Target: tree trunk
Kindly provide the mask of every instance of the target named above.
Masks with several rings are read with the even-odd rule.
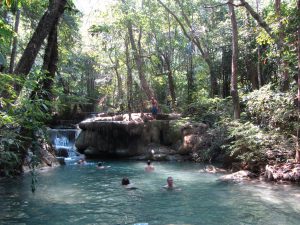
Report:
[[[132,25],[131,21],[128,21],[127,27],[128,27],[129,36],[132,49],[138,72],[138,73],[142,88],[149,99],[154,96],[153,90],[149,86],[144,73],[143,68],[143,62],[140,55],[139,55],[138,51],[134,38],[133,32]]]
[[[51,0],[48,8],[41,19],[30,40],[22,56],[18,63],[14,72],[15,74],[19,74],[25,77],[30,71],[37,55],[45,38],[46,38],[56,21],[56,23],[63,13],[67,0]],[[21,91],[22,86],[18,84],[15,88],[17,93]]]
[[[55,76],[56,70],[57,72],[58,53],[58,49],[57,34],[58,36],[57,29],[57,25],[54,25],[52,32],[50,32],[48,39],[49,44],[49,48],[51,48],[51,50],[49,50],[49,56],[45,54],[45,58],[44,61],[45,63],[43,67],[44,71],[46,71],[47,75],[45,79],[43,80],[42,89],[44,94],[43,94],[42,98],[49,101],[52,100],[53,95],[52,94],[52,88]]]
[[[144,68],[143,61],[140,54],[141,49],[140,42],[138,43],[139,45],[139,49],[138,49],[134,38],[132,22],[130,18],[127,21],[127,26],[129,37],[134,58],[137,68],[138,74],[142,88],[145,93],[149,99],[154,96],[154,92],[153,91],[150,87],[147,81],[143,70]],[[140,30],[139,37],[139,41],[140,41],[142,33],[141,28]],[[126,1],[124,0],[122,0],[123,4],[126,5]],[[127,13],[129,12],[125,11],[126,14],[129,14]]]
[[[247,75],[247,79],[245,80],[249,80],[251,84],[251,89],[254,90],[258,89],[258,75],[256,63],[252,58],[251,56],[252,56],[251,48],[248,43],[247,45],[246,43],[246,48],[245,52],[246,56],[244,58],[245,66]],[[253,30],[252,29],[251,21],[250,20],[250,16],[248,11],[246,11],[246,26],[249,31]]]
[[[115,56],[115,62],[111,56],[110,54],[109,56],[111,63],[112,61],[113,67],[114,69],[116,74],[117,80],[117,84],[118,94],[117,96],[121,112],[122,110],[123,112],[123,95],[124,97],[123,89],[122,78],[119,72],[119,61]]]
[[[169,41],[168,51],[165,55],[165,60],[167,65],[167,69],[168,73],[167,72],[168,79],[168,83],[169,91],[171,98],[171,109],[174,110],[176,109],[176,100],[175,85],[173,76],[172,63],[171,64],[173,57],[174,49],[171,44],[172,43],[171,30],[170,14],[168,12],[168,43]]]
[[[40,81],[38,86],[36,88],[31,94],[30,98],[33,99],[37,94],[37,98],[49,101],[52,99],[52,90],[53,80],[55,76],[56,70],[57,72],[58,53],[57,32],[57,24],[55,24],[49,34],[48,39],[47,45],[45,51],[43,64],[42,69],[45,73],[45,78]]]
[[[295,159],[297,163],[300,163],[300,150],[299,146],[300,132],[299,124],[300,116],[300,26],[298,23],[298,30],[297,34],[298,40],[298,74],[298,94],[297,98],[298,114],[298,121],[297,138],[297,143],[296,154]],[[300,0],[297,1],[298,14],[299,16],[300,8]]]
[[[19,8],[16,13],[15,20],[15,24],[14,31],[16,35],[13,39],[12,49],[10,61],[9,73],[13,73],[13,71],[15,64],[15,60],[17,48],[18,38],[17,36],[18,32],[20,18],[20,14],[21,12]]]
[[[171,107],[173,110],[176,106],[176,101],[175,86],[173,76],[173,72],[171,66],[171,60],[169,56],[169,54],[165,53],[163,56],[165,60],[167,72],[168,79],[168,83],[169,91],[171,98]]]
[[[48,36],[48,40],[47,45],[45,51],[43,64],[42,69],[45,73],[45,78],[41,80],[35,90],[31,91],[30,98],[33,99],[36,97],[39,99],[50,101],[52,98],[52,89],[53,81],[57,69],[58,55],[57,31],[57,26],[59,18],[56,18],[56,22],[53,25]],[[27,150],[32,144],[32,139],[33,141],[35,137],[33,128],[21,127],[20,135],[22,136],[22,140],[23,142],[22,146],[24,150],[22,153],[22,164],[23,164]],[[49,111],[46,112],[49,113]]]
[[[119,107],[120,105],[120,110],[122,111],[124,110],[123,105],[123,91],[122,78],[118,70],[118,66],[119,64],[117,59],[115,66],[115,69],[117,80],[118,97]]]
[[[283,50],[284,38],[284,34],[282,30],[283,26],[282,22],[281,21],[281,0],[275,0],[275,9],[277,20],[279,33],[278,31],[278,48],[280,55],[279,60],[279,72],[281,79],[281,90],[283,91],[287,91],[289,88],[289,84],[288,67],[288,63],[284,58]]]
[[[237,75],[238,67],[237,63],[238,59],[238,32],[236,19],[235,12],[233,4],[233,0],[229,0],[228,3],[229,11],[231,19],[232,29],[232,64],[231,69],[232,67],[231,84],[231,93],[233,101],[234,119],[239,119],[240,117],[240,110],[239,99],[237,81]]]
[[[133,103],[132,92],[132,87],[133,83],[132,78],[132,70],[130,60],[130,55],[128,45],[129,45],[128,41],[128,37],[126,37],[125,42],[125,51],[126,57],[127,75],[127,104],[128,108],[129,120],[132,120],[131,116]]]
[[[258,85],[258,89],[262,87],[261,69],[261,55],[260,48],[261,48],[259,44],[257,44],[257,73]],[[256,7],[257,13],[259,16],[259,0],[256,0]]]
[[[90,112],[94,112],[95,110],[95,106],[96,102],[95,97],[95,75],[93,67],[94,62],[93,61],[93,60],[88,58],[87,60],[88,72],[86,78],[87,96],[87,97],[89,100],[87,105],[85,105],[85,111]]]
[[[192,46],[191,48],[191,52],[189,56],[188,55],[187,72],[186,74],[187,78],[187,102],[188,104],[192,103],[192,99],[194,88],[194,74],[193,57],[192,52],[193,47]],[[193,44],[191,45],[193,46]]]
[[[249,54],[248,53],[245,59],[245,64],[246,68],[247,76],[251,83],[252,89],[252,90],[256,90],[259,89],[258,81],[257,70],[257,65],[256,67],[255,62],[252,61]]]
[[[231,57],[231,52],[226,49],[226,47],[223,47],[222,50],[222,62],[221,66],[222,82],[222,87],[221,94],[222,92],[222,97],[225,98],[229,96],[230,96],[230,76],[231,70],[230,63],[232,56]]]
[[[261,68],[261,58],[260,45],[257,45],[257,69],[258,85],[258,89],[262,87],[263,83],[262,85]]]

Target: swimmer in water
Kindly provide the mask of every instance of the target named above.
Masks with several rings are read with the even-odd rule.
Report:
[[[149,159],[147,162],[147,166],[145,167],[145,171],[150,172],[154,171],[154,169],[155,169],[153,165],[151,165],[151,161]]]
[[[176,187],[175,186],[173,182],[173,179],[170,175],[167,179],[167,186],[166,184],[163,188],[167,189],[168,190],[172,190],[181,191],[181,189]]]
[[[167,178],[167,185],[164,186],[165,189],[174,189],[175,187],[173,182],[173,178],[171,176]]]
[[[132,189],[130,190],[138,189],[135,187],[131,184],[130,183],[129,179],[126,177],[125,176],[122,180],[121,184],[123,184],[121,185],[127,189]]]
[[[98,162],[97,166],[95,167],[98,169],[105,169],[111,167],[109,166],[104,166],[102,162]]]
[[[86,163],[87,162],[83,159],[79,159],[77,162],[78,165],[85,165]]]

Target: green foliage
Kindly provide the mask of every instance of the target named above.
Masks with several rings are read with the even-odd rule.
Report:
[[[16,153],[9,151],[2,150],[2,142],[0,145],[0,175],[3,176],[11,176],[17,174],[19,171],[18,172],[16,168],[18,168],[20,162],[20,158],[19,157]]]
[[[298,125],[298,118],[297,109],[294,103],[294,94],[289,92],[285,92],[285,93],[274,90],[272,90],[271,85],[265,85],[260,89],[252,92],[244,97],[244,101],[246,104],[246,112],[247,114],[253,122],[259,125],[263,128],[270,130],[275,130],[283,132],[290,134],[295,134]]]
[[[167,77],[165,76],[155,76],[157,77],[153,77],[152,82],[154,91],[155,91],[157,98],[159,102],[164,102],[166,98],[166,89],[168,88],[167,85]]]
[[[294,104],[294,95],[288,92],[283,93],[273,89],[271,85],[264,85],[261,89],[253,91],[243,97],[244,108],[243,121],[235,121],[225,120],[221,121],[222,125],[227,127],[228,131],[228,140],[231,140],[229,144],[223,146],[227,151],[230,156],[243,162],[249,163],[266,160],[266,153],[269,151],[277,151],[284,152],[292,150],[295,146],[295,144],[292,139],[292,136],[296,134],[296,130],[299,125],[297,110]]]
[[[294,146],[293,142],[284,135],[275,131],[266,131],[258,126],[250,122],[226,121],[228,122],[223,121],[223,125],[227,126],[228,134],[227,139],[231,141],[227,144],[222,146],[227,152],[227,154],[233,158],[245,163],[249,164],[257,162],[263,162],[267,160],[267,152],[286,152],[293,148]]]
[[[8,25],[7,22],[0,18],[0,55],[0,66],[4,66],[4,68],[7,64],[6,59],[6,55],[9,51],[10,45],[10,40],[12,37],[14,32],[13,31],[11,27],[11,26]]]
[[[223,146],[228,148],[230,156],[238,159],[245,162],[259,161],[263,161],[265,153],[271,141],[267,135],[258,127],[249,122],[242,123],[235,121],[228,124],[229,139],[233,139],[229,146]]]
[[[207,98],[204,96],[200,97],[202,98],[197,99],[197,102],[195,102],[187,106],[184,111],[186,115],[192,115],[197,121],[201,121],[206,123],[212,125],[217,123],[223,119],[228,118],[230,118],[232,114],[231,99],[229,98],[225,99],[217,98]]]
[[[0,174],[6,176],[15,175],[21,172],[22,160],[26,154],[27,149],[24,149],[24,141],[31,142],[31,138],[30,134],[43,127],[50,117],[50,109],[51,105],[50,103],[38,98],[32,99],[28,98],[27,92],[31,93],[32,90],[36,87],[38,80],[26,80],[24,87],[25,87],[24,94],[20,96],[16,101],[15,97],[16,95],[13,88],[14,83],[18,80],[14,75],[1,74],[0,80],[1,88],[1,93],[7,93],[10,98],[6,97],[6,98],[1,97],[0,101],[2,108],[0,114]],[[27,133],[21,132],[26,129]]]

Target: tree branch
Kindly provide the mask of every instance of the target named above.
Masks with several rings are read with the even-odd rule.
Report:
[[[278,46],[278,39],[272,32],[272,30],[266,22],[261,18],[259,14],[255,12],[253,8],[244,0],[240,0],[241,2],[241,3],[252,16],[257,22],[269,35],[272,39],[274,39]]]

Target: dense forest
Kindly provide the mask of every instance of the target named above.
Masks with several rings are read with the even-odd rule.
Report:
[[[38,162],[37,148],[43,148],[45,128],[54,120],[81,119],[87,114],[101,112],[117,114],[149,111],[149,98],[154,97],[158,100],[160,113],[180,113],[184,121],[200,121],[208,125],[217,138],[213,146],[194,161],[210,161],[215,151],[222,151],[237,161],[248,165],[254,162],[265,161],[270,152],[276,155],[276,160],[288,160],[300,163],[300,132],[300,0],[124,0],[112,1],[105,10],[96,10],[89,17],[93,18],[86,33],[82,32],[83,20],[86,16],[76,8],[76,1],[68,0],[0,0],[0,127],[0,175],[13,175],[21,173],[24,160],[28,155],[37,156],[37,160],[32,161],[33,166]]]

